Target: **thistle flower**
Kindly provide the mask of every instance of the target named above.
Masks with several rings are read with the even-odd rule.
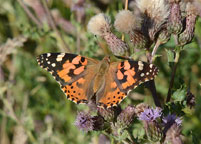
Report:
[[[144,112],[141,112],[139,116],[139,120],[142,120],[151,122],[152,121],[153,122],[154,121],[159,117],[160,117],[162,113],[161,112],[162,110],[161,109],[157,107],[156,109],[150,108],[144,110]]]
[[[181,32],[183,28],[181,13],[180,6],[179,2],[174,0],[169,0],[170,2],[170,14],[168,23],[168,27],[167,27],[170,32],[176,35],[177,34],[181,33]]]
[[[196,22],[197,12],[195,7],[192,3],[188,2],[186,6],[186,14],[187,12],[186,20],[186,25],[185,29],[179,36],[178,41],[181,46],[182,46],[190,42],[192,39],[194,35],[195,24]]]
[[[113,54],[118,55],[122,55],[128,49],[128,45],[111,32],[110,27],[110,18],[105,15],[102,13],[99,14],[91,18],[89,22],[87,28],[88,26],[88,31],[94,34],[102,37],[107,43],[109,47]]]
[[[88,114],[87,114],[83,112],[79,112],[76,119],[75,124],[78,128],[84,131],[88,132],[89,131],[96,130],[100,130],[104,127],[103,126],[104,121],[102,117],[97,116],[93,116],[93,117]]]
[[[135,107],[131,106],[126,107],[122,112],[121,112],[117,118],[117,126],[123,128],[125,128],[129,126],[133,120],[134,119],[135,111]]]
[[[166,2],[165,0],[136,0],[136,5],[139,9],[142,14],[143,14],[142,31],[145,36],[150,38],[151,41],[154,41],[156,37],[156,35],[160,30],[164,23],[165,24],[167,21],[167,19],[169,15],[169,6]]]
[[[176,116],[175,114],[168,114],[167,116],[162,119],[164,124],[167,125],[169,123],[174,123],[178,126],[181,126],[182,122],[181,118]]]
[[[140,113],[139,118],[139,120],[143,120],[143,123],[145,130],[147,136],[149,141],[156,142],[161,140],[163,136],[162,128],[156,120],[157,120],[157,118],[161,117],[162,112],[161,112],[162,110],[161,109],[157,107],[156,109],[150,108],[144,109],[144,111]]]

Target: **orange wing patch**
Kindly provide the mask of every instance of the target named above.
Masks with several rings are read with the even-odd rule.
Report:
[[[109,108],[113,106],[117,106],[127,95],[126,93],[120,91],[120,90],[117,86],[116,89],[112,91],[108,92],[103,96],[105,97],[103,97],[99,100],[99,104],[98,104],[100,107]]]
[[[79,87],[79,85],[81,85],[86,81],[82,78],[81,77],[78,81],[71,83],[73,84],[67,85],[62,87],[62,89],[66,95],[68,97],[66,98],[78,104],[81,103],[87,103],[87,97],[85,93],[85,90]]]

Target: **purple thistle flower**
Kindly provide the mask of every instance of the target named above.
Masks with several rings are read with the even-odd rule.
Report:
[[[87,132],[90,131],[92,131],[94,128],[93,124],[93,120],[91,116],[90,115],[83,112],[79,112],[75,121],[75,125],[80,129]]]
[[[168,114],[167,116],[162,119],[165,125],[166,124],[171,123],[175,123],[178,125],[176,126],[181,126],[182,122],[181,118],[176,116],[175,114]]]
[[[139,116],[139,120],[143,120],[147,121],[152,122],[156,120],[156,118],[160,117],[162,113],[161,111],[163,110],[157,107],[156,109],[150,108],[145,109],[143,113],[142,111]]]

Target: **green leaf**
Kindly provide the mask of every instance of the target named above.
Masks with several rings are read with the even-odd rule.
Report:
[[[185,99],[186,95],[186,91],[187,92],[185,88],[181,88],[179,89],[178,89],[173,93],[172,98],[177,101],[181,101]]]

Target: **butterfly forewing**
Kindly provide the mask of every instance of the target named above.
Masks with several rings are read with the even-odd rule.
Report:
[[[142,83],[151,80],[155,79],[154,78],[158,73],[158,68],[152,64],[144,63],[146,62],[139,61],[125,60],[127,61],[120,62],[118,65],[116,75],[116,82],[121,85],[119,85],[121,90],[127,92],[132,89],[135,88]]]
[[[89,91],[90,78],[93,78],[93,75],[90,75],[90,70],[93,74],[93,65],[95,66],[98,62],[94,60],[78,55],[66,53],[47,53],[41,55],[37,57],[38,64],[43,68],[50,72],[56,80],[61,86],[61,88],[64,92],[69,100],[70,100],[76,103],[86,103],[87,101],[87,96],[88,98],[86,91]],[[87,83],[86,81],[88,81],[88,85]]]

